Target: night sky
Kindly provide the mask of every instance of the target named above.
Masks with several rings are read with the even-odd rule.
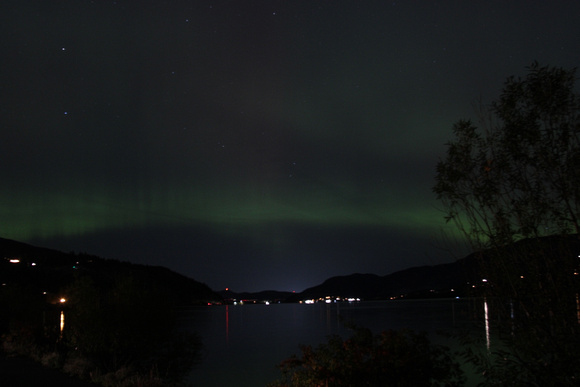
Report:
[[[508,75],[524,75],[531,62],[568,68],[580,65],[580,1],[325,1],[303,0],[236,1],[182,0],[86,1],[2,0],[0,8],[0,236],[65,251],[86,252],[104,257],[167,267],[221,290],[254,291],[268,289],[300,291],[333,276],[359,272],[383,275],[412,266],[449,262],[465,254],[465,248],[444,225],[443,215],[432,191],[437,160],[443,157],[454,121],[476,116],[475,105],[495,99]]]

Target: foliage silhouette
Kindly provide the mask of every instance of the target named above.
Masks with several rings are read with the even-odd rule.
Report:
[[[455,140],[448,143],[446,158],[438,163],[434,191],[444,206],[446,221],[453,221],[481,255],[481,270],[487,280],[482,292],[495,305],[492,312],[503,320],[503,351],[491,354],[467,354],[486,373],[488,385],[577,385],[580,375],[580,329],[577,306],[579,289],[578,266],[579,243],[580,175],[580,99],[575,91],[575,71],[532,63],[525,78],[508,77],[499,99],[482,110],[479,127],[464,119],[454,125]]]
[[[343,386],[463,386],[464,378],[458,364],[453,361],[446,347],[431,344],[425,334],[417,334],[410,331],[385,331],[376,335],[366,328],[355,327],[352,337],[345,340],[337,335],[329,336],[327,343],[320,344],[315,350],[310,346],[300,346],[303,355],[299,358],[294,355],[279,365],[283,375],[282,379],[271,383],[270,387],[326,386],[338,387]]]

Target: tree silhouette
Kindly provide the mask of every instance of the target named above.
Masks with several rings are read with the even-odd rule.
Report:
[[[575,385],[580,377],[578,296],[579,286],[578,280],[580,184],[580,99],[575,90],[575,71],[532,63],[525,78],[508,77],[498,100],[483,108],[478,127],[470,120],[461,120],[454,125],[455,140],[447,144],[446,158],[438,163],[434,191],[444,207],[446,220],[454,222],[481,255],[482,271],[487,278],[486,296],[495,296],[499,304],[510,304],[508,309],[495,311],[506,313],[510,333],[505,340],[508,350],[501,354],[500,368],[485,360],[490,383],[511,381],[514,385]]]

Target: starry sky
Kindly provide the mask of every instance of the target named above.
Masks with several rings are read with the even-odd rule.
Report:
[[[162,265],[207,284],[215,290],[255,291],[269,289],[300,291],[333,276],[358,272],[385,275],[408,267],[451,262],[467,251],[452,229],[445,226],[441,210],[432,191],[437,160],[443,157],[454,121],[477,116],[476,107],[496,99],[507,76],[524,74],[531,62],[568,68],[580,65],[580,3],[576,1],[453,1],[179,0],[87,1],[3,0],[0,9],[0,236],[59,250],[82,252],[138,263]]]

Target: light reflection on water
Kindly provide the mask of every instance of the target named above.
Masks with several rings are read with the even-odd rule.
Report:
[[[186,329],[199,333],[205,346],[203,362],[192,372],[189,380],[193,385],[210,387],[215,386],[263,386],[281,376],[276,365],[293,354],[300,355],[299,344],[317,345],[326,341],[328,335],[335,334],[350,336],[350,330],[344,326],[342,319],[370,329],[377,333],[383,330],[404,328],[427,332],[435,343],[448,344],[449,339],[436,335],[437,331],[474,326],[473,316],[481,313],[481,301],[457,300],[418,300],[348,303],[314,304],[233,305],[192,308],[184,312],[182,322]],[[489,347],[489,317],[486,313],[484,318],[486,339]]]
[[[485,297],[483,302],[484,308],[484,319],[485,325],[486,345],[488,353],[490,352],[491,340],[490,340],[489,319],[489,314],[487,300]]]
[[[62,339],[63,335],[64,328],[65,324],[65,317],[64,312],[65,311],[61,310],[60,315],[60,326],[59,324],[60,332],[60,339]]]

